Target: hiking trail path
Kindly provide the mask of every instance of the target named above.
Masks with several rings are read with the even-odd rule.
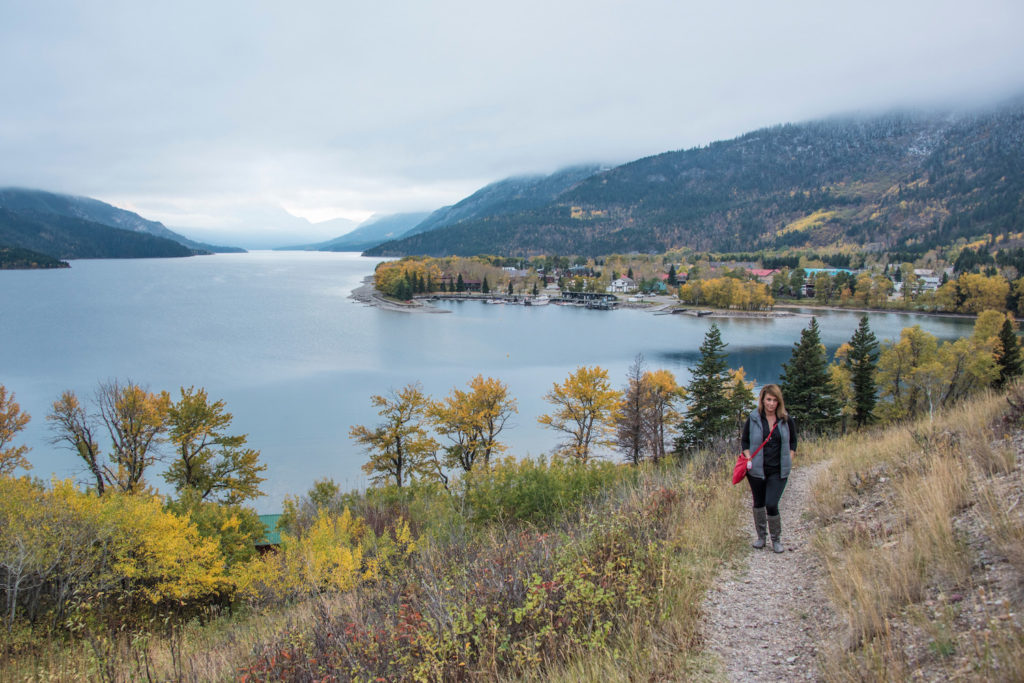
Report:
[[[828,463],[820,462],[806,467],[794,467],[779,507],[782,518],[782,541],[786,552],[779,554],[772,552],[770,539],[764,550],[751,549],[737,563],[724,569],[702,605],[707,652],[717,658],[727,681],[744,682],[822,680],[818,665],[818,655],[830,642],[835,644],[845,631],[825,594],[825,569],[811,548],[814,526],[807,513],[811,484]],[[749,504],[737,522],[751,540],[755,538]],[[747,489],[747,483],[737,484]]]

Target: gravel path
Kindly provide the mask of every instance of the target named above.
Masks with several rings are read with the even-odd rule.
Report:
[[[707,650],[719,659],[727,680],[736,682],[821,680],[816,661],[819,650],[843,632],[823,590],[824,571],[809,546],[815,530],[806,513],[810,484],[826,463],[793,469],[780,505],[784,554],[774,554],[770,541],[764,550],[751,550],[739,566],[725,570],[703,604]],[[754,538],[751,514],[748,507],[738,523]]]

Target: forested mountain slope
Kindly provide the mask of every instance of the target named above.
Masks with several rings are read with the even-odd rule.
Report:
[[[482,216],[392,242],[367,253],[374,255],[494,253],[504,255],[553,253],[593,255],[636,251],[662,251],[682,247],[722,251],[811,246],[842,248],[845,244],[910,251],[984,233],[1009,234],[1024,229],[1024,104],[1019,102],[981,114],[894,114],[861,119],[845,118],[776,126],[698,148],[661,154],[591,175],[542,206],[501,215]]]
[[[192,256],[195,251],[172,240],[143,233],[117,228],[78,218],[51,213],[43,213],[27,211],[16,212],[0,207],[0,246],[32,251],[58,259],[93,258],[127,258]]]
[[[162,223],[145,219],[137,214],[91,198],[53,193],[40,190],[7,187],[0,189],[0,207],[11,212],[47,220],[45,216],[56,216],[81,220],[114,228],[171,240],[187,247],[194,252],[240,252],[245,250],[235,247],[225,247],[205,244],[191,240],[165,227]],[[10,245],[27,247],[29,245]]]
[[[288,247],[292,249],[341,252],[346,251],[362,251],[376,246],[382,243],[402,236],[429,216],[427,212],[392,214],[379,217],[372,217],[350,232],[324,242],[296,247]]]
[[[407,232],[404,237],[435,230],[458,223],[498,216],[514,215],[543,207],[555,200],[567,190],[601,170],[599,165],[583,165],[565,168],[548,175],[533,175],[510,178],[490,184],[454,205],[436,210],[420,223]]]

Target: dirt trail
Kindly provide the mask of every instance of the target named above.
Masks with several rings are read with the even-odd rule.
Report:
[[[820,463],[811,466],[794,468],[779,506],[783,525],[782,538],[786,553],[772,553],[770,541],[764,550],[751,550],[737,567],[725,570],[703,604],[707,650],[719,658],[727,680],[735,682],[821,680],[817,665],[818,651],[843,632],[823,590],[824,570],[809,546],[815,530],[806,513],[810,484],[825,465]],[[749,507],[738,522],[754,540],[753,526]]]

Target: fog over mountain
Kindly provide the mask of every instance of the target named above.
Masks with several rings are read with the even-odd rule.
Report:
[[[184,0],[172,5],[41,2],[0,4],[0,61],[15,67],[0,70],[0,186],[34,187],[103,201],[157,221],[199,241],[257,247],[318,242],[340,236],[316,226],[335,217],[359,223],[371,216],[430,211],[455,204],[491,183],[594,161],[615,165],[676,149],[700,147],[772,125],[807,121],[842,113],[992,102],[1024,90],[1023,3],[1016,0],[978,0],[968,6],[954,1],[868,0],[859,3],[765,2],[695,3],[640,0],[629,3],[524,0],[512,7],[462,1],[361,3],[315,1],[294,5],[256,1],[245,6]]]

